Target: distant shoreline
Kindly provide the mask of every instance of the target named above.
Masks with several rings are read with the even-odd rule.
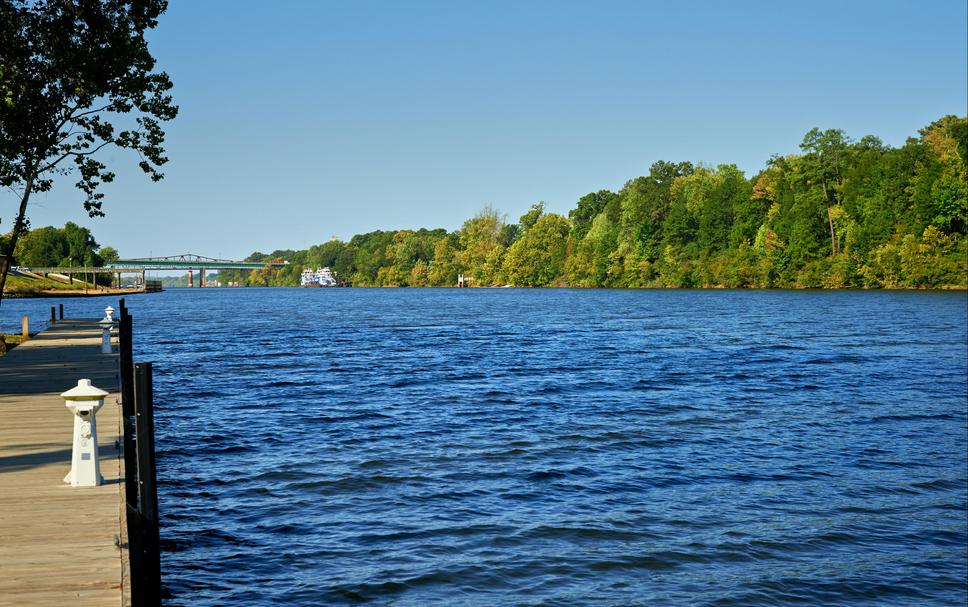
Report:
[[[411,289],[421,290],[428,289],[455,290],[501,290],[506,289],[551,290],[612,291],[630,290],[639,291],[671,291],[675,290],[694,291],[826,291],[902,292],[925,291],[968,291],[968,285],[947,285],[931,287],[892,287],[888,288],[872,287],[729,287],[725,286],[705,287],[661,287],[657,286],[637,287],[592,287],[570,286],[519,286],[513,285],[491,286],[473,286],[461,288],[454,286],[400,286],[362,285],[347,288],[356,289],[379,290],[384,289],[388,290]],[[344,290],[335,288],[323,289],[307,289],[303,287],[287,285],[272,285],[268,286],[254,285],[239,287],[204,287],[204,289],[232,290],[263,289],[292,289],[312,291]],[[181,287],[166,287],[166,290],[187,290],[198,291],[197,287],[179,286]]]
[[[33,291],[23,291],[11,290],[3,294],[4,299],[56,298],[85,297],[97,297],[136,294],[144,293],[143,289],[118,289],[112,288],[85,291],[81,289],[53,289]]]

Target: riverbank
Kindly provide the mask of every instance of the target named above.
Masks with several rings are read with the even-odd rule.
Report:
[[[10,291],[4,293],[4,298],[16,299],[33,298],[83,297],[123,296],[127,295],[144,293],[145,291],[141,289],[124,289],[97,287],[99,288],[79,289],[70,290],[62,289],[50,289],[23,291]]]
[[[13,334],[0,333],[0,356],[4,355],[22,342],[22,336]]]
[[[75,279],[72,283],[47,277],[28,275],[16,275],[12,274],[8,276],[3,294],[4,298],[19,299],[28,298],[83,297],[120,296],[145,292],[140,288],[123,288],[107,287]]]

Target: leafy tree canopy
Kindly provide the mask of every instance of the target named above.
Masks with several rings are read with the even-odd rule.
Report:
[[[117,260],[117,251],[111,247],[101,249],[89,230],[69,221],[63,228],[44,227],[26,232],[19,241],[15,253],[15,264],[34,267],[44,267],[101,266],[107,260],[106,256]]]
[[[103,194],[99,186],[114,180],[114,173],[96,156],[98,151],[109,145],[133,150],[139,157],[138,166],[155,182],[163,177],[160,167],[167,162],[163,149],[164,133],[160,124],[176,117],[177,110],[168,91],[173,87],[166,73],[155,71],[155,62],[148,49],[145,33],[157,25],[157,17],[167,9],[166,0],[0,0],[0,185],[17,191],[20,199],[15,223],[7,242],[0,277],[0,297],[17,241],[27,226],[26,212],[31,193],[50,191],[55,175],[77,174],[84,207],[91,217],[102,215]]]
[[[968,195],[965,184],[968,119],[947,115],[924,128],[900,148],[892,148],[870,134],[855,141],[838,129],[812,129],[803,137],[798,154],[772,157],[762,171],[749,177],[731,163],[714,167],[664,161],[655,162],[647,175],[630,179],[618,193],[602,190],[582,196],[566,218],[546,211],[542,202],[532,206],[516,223],[507,223],[501,213],[488,206],[452,234],[442,230],[379,231],[355,236],[347,243],[334,240],[302,252],[280,252],[294,263],[268,277],[258,273],[250,284],[298,284],[301,259],[330,266],[357,285],[406,286],[454,286],[462,273],[476,286],[675,287],[890,287],[915,288],[968,285]]]

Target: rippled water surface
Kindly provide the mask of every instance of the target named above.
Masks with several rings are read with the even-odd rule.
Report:
[[[962,293],[689,291],[210,289],[131,297],[138,360],[154,360],[164,577],[173,605],[815,605],[963,605],[966,600],[966,294]],[[7,302],[2,311],[5,327],[27,305],[42,319],[51,302]],[[104,300],[68,300],[92,316]]]

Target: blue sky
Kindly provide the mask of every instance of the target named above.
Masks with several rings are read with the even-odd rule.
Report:
[[[735,164],[752,175],[774,154],[793,153],[809,128],[842,128],[855,138],[874,133],[893,146],[943,114],[966,114],[968,75],[965,1],[655,2],[598,1],[374,2],[172,0],[150,42],[160,67],[170,73],[181,116],[168,127],[167,179],[155,185],[141,175],[129,153],[114,151],[104,156],[117,168],[118,181],[106,189],[105,218],[89,220],[81,209],[81,194],[66,183],[35,200],[29,213],[34,227],[73,220],[91,228],[100,243],[116,246],[125,257],[193,252],[239,259],[255,250],[302,247],[371,230],[428,227],[454,229],[488,203],[515,219],[539,199],[552,211],[567,213],[581,195],[603,188],[617,189],[660,159]],[[13,195],[4,195],[3,226],[12,223]]]

